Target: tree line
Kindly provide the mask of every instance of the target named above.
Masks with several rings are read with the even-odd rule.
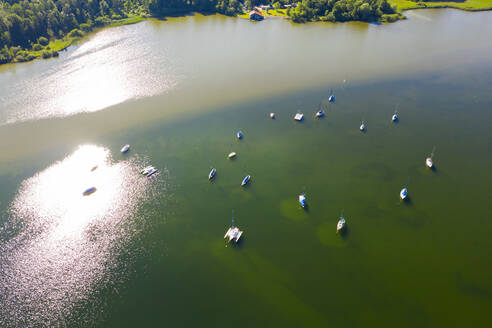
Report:
[[[49,41],[62,38],[66,36],[73,37],[79,37],[97,27],[107,25],[116,20],[136,15],[141,16],[163,16],[169,14],[192,11],[207,12],[216,12],[233,15],[241,11],[241,3],[237,0],[37,0],[33,1],[25,0],[0,0],[0,64],[10,62],[14,60],[19,61],[29,60],[37,57],[31,53],[38,51],[43,53],[43,57],[56,56],[57,51],[49,48]]]
[[[396,12],[394,8],[389,4],[388,0],[302,0],[296,8],[289,9],[287,13],[294,22],[321,21],[341,22],[350,21],[364,21],[368,22],[375,21],[392,21],[398,19],[398,15],[395,16]]]
[[[292,3],[288,0],[109,0],[0,0],[0,64],[13,61],[23,61],[32,59],[41,53],[43,57],[57,56],[57,50],[50,48],[50,41],[67,37],[79,37],[93,29],[130,16],[162,16],[193,11],[234,15],[242,13],[244,8],[248,9],[261,4],[274,4],[277,8],[284,4]],[[387,0],[301,0],[296,8],[291,8],[287,12],[294,22],[303,22],[320,20],[329,21],[347,21],[351,20],[374,21],[380,20],[384,16],[395,13],[394,9],[390,6]]]

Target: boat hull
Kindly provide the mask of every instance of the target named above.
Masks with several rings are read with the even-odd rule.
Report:
[[[344,219],[340,219],[337,224],[337,233],[344,229],[345,225],[345,221]]]
[[[241,186],[244,186],[250,181],[251,177],[249,174],[248,176],[246,176],[243,180],[242,179]]]
[[[400,194],[400,198],[403,200],[405,200],[407,198],[408,192],[407,194],[407,189],[405,188],[401,190]]]
[[[300,113],[299,113],[295,115],[294,118],[296,121],[302,121],[304,117],[304,115]]]
[[[300,195],[299,198],[299,202],[302,208],[305,208],[307,203],[306,202],[306,197],[304,195]]]
[[[129,151],[130,147],[130,145],[126,144],[128,145],[123,146],[120,151],[122,152],[120,153],[125,153]]]
[[[228,239],[228,242],[235,241],[233,242],[238,243],[243,233],[243,231],[240,231],[239,228],[233,226],[229,228],[224,236],[224,239]]]
[[[97,189],[94,187],[92,187],[87,189],[83,192],[84,197],[85,196],[86,196],[90,195],[96,191]]]

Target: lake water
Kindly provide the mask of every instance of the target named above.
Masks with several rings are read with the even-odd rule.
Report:
[[[150,20],[134,25],[106,29],[92,35],[56,58],[0,67],[0,327],[155,327],[226,327],[486,327],[492,302],[491,210],[492,156],[492,14],[442,10],[408,11],[408,20],[386,25],[354,23],[297,25],[282,19],[268,19],[260,23],[214,15]],[[222,237],[230,224],[233,209],[236,225],[245,232],[238,246],[227,245]],[[160,172],[148,180],[139,174],[141,168],[153,164]],[[342,209],[347,223],[344,233],[336,235],[336,224]],[[408,181],[409,200],[401,203],[398,193]],[[307,195],[308,209],[301,209],[296,198],[303,191]],[[434,149],[435,170],[427,170],[424,162]],[[206,178],[211,167],[217,167],[217,177],[211,182]],[[292,120],[298,110],[306,115],[302,124]],[[253,177],[245,189],[239,185],[246,173]],[[326,111],[324,119],[313,119],[318,107]],[[124,156],[118,150],[127,142],[132,146]],[[84,190],[95,185],[97,192],[82,197]],[[398,124],[390,121],[396,108],[400,117]],[[225,159],[230,151],[238,152],[235,161]],[[327,103],[331,89],[337,99],[334,104]],[[240,128],[245,135],[242,141],[234,137]],[[362,120],[368,128],[364,134],[358,130]]]

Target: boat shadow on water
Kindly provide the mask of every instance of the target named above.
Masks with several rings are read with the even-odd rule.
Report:
[[[226,242],[226,247],[230,247],[236,249],[242,249],[244,246],[245,241],[243,236],[243,238],[240,238],[238,242]]]
[[[245,190],[247,190],[251,188],[252,181],[251,177],[250,179],[245,185],[241,185],[241,187]]]
[[[412,199],[408,194],[407,196],[404,200],[400,200],[400,205],[411,206],[413,205],[413,203]]]
[[[346,238],[347,240],[349,233],[350,235],[350,229],[348,225],[349,224],[346,224],[343,229],[339,232],[338,233],[338,234],[341,238],[345,240]]]

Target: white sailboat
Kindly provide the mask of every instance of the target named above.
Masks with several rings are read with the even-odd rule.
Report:
[[[229,228],[224,236],[224,239],[228,239],[228,242],[235,241],[237,244],[240,238],[243,233],[243,231],[240,231],[239,228],[235,227],[234,224],[233,214],[232,213],[232,218],[231,227]]]
[[[241,183],[241,186],[244,186],[250,181],[251,177],[252,176],[248,175],[244,177]]]
[[[305,208],[307,203],[305,202],[307,201],[306,198],[305,193],[303,193],[299,195],[299,202],[302,208]]]
[[[322,106],[321,102],[318,106],[318,110],[315,115],[315,117],[319,119],[320,118],[322,118],[325,114],[324,110],[321,108]]]
[[[392,122],[397,122],[399,119],[398,113],[396,109],[394,113],[394,115],[393,113],[391,120],[392,118]]]
[[[407,182],[405,186],[400,192],[400,196],[401,200],[405,200],[406,199],[408,195],[407,186],[408,183]]]
[[[427,157],[429,158],[426,158],[426,165],[428,168],[432,168],[433,166],[433,162],[431,157]]]
[[[431,169],[432,169],[434,165],[433,163],[433,159],[435,148],[436,147],[434,147],[431,154],[427,159],[426,157],[426,166]]]
[[[332,103],[335,101],[335,97],[332,90],[330,90],[330,94],[331,94],[328,99],[329,102]]]
[[[275,113],[271,112],[273,113],[270,113],[270,117],[271,119],[275,119]]]
[[[337,225],[337,233],[339,233],[345,226],[346,222],[344,218],[343,217],[343,211],[342,211],[338,222]]]
[[[365,130],[365,126],[364,121],[362,121],[360,127],[360,131],[364,132]]]

